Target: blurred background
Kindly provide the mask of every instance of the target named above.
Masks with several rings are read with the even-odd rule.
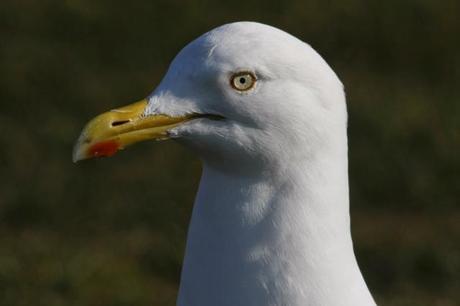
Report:
[[[460,3],[456,0],[389,0],[231,1],[226,3],[208,0],[187,1],[1,0],[0,8],[0,305],[10,306],[107,305],[114,306],[175,305],[187,227],[201,169],[199,160],[174,142],[140,144],[111,158],[72,164],[71,159],[72,146],[85,122],[100,112],[146,97],[161,79],[170,61],[185,44],[214,27],[231,21],[250,20],[271,24],[291,33],[312,45],[331,65],[345,85],[348,99],[352,228],[358,260],[371,290],[380,305],[460,305],[460,135],[460,55]]]

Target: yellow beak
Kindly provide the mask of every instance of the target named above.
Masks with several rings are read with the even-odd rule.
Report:
[[[73,157],[74,162],[89,158],[110,156],[114,154],[119,150],[140,141],[152,139],[162,140],[168,138],[167,131],[172,128],[180,124],[193,118],[193,115],[189,115],[180,117],[171,117],[164,115],[151,115],[145,116],[144,111],[148,103],[146,99],[136,103],[101,114],[90,121],[83,130],[74,148]]]

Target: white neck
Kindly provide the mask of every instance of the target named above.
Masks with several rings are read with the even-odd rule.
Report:
[[[349,224],[347,158],[346,150],[341,152],[333,150],[323,156],[289,163],[293,167],[262,172],[255,177],[241,176],[224,172],[205,164],[189,230],[178,302],[178,306],[324,306],[333,305],[348,306],[375,305],[360,272],[354,255]]]

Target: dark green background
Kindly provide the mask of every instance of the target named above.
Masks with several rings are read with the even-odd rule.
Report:
[[[172,58],[186,43],[214,27],[231,21],[254,20],[277,26],[310,43],[330,64],[345,84],[348,97],[352,228],[359,262],[371,290],[381,305],[458,305],[460,301],[460,148],[459,125],[460,113],[459,0],[394,0],[230,1],[226,3],[213,1],[181,1],[1,0],[0,8],[0,305],[10,306],[105,305],[174,305],[182,259],[187,226],[200,171],[200,161],[173,142],[140,144],[112,158],[75,164],[71,162],[72,146],[86,120],[101,112],[145,97],[158,83]]]

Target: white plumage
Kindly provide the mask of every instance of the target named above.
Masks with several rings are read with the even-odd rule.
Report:
[[[346,306],[375,305],[356,263],[350,231],[347,156],[347,114],[342,84],[329,66],[309,45],[282,31],[269,26],[251,22],[239,22],[222,26],[203,35],[184,48],[173,61],[163,81],[151,95],[144,115],[163,114],[175,116],[192,113],[221,115],[225,120],[196,119],[170,130],[169,134],[199,154],[203,161],[203,172],[189,230],[178,301],[178,306]],[[245,92],[239,92],[230,86],[229,79],[237,71],[250,71],[258,78],[255,87]]]

